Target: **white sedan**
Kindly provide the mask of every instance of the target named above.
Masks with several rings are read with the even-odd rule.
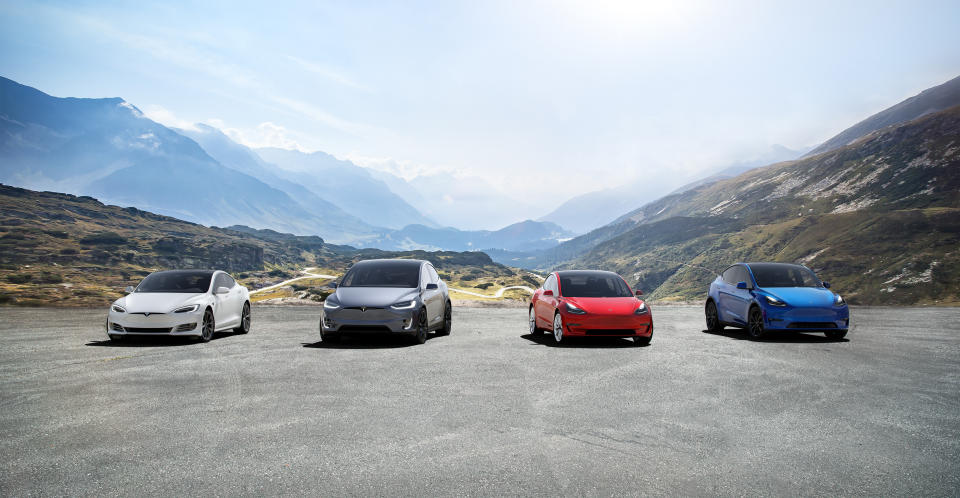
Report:
[[[249,293],[247,288],[239,284],[229,275],[223,271],[201,270],[173,270],[152,273],[143,279],[136,288],[127,287],[128,295],[117,300],[111,305],[106,326],[109,338],[116,341],[128,336],[194,336],[205,342],[209,341],[214,333],[231,329],[236,333],[244,334],[249,331],[251,323]]]

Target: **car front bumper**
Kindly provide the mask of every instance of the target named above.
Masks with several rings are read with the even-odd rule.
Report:
[[[200,336],[202,332],[203,312],[199,311],[190,313],[152,313],[148,315],[136,313],[119,313],[111,311],[108,316],[106,331],[108,335],[119,336]]]
[[[567,313],[562,315],[566,335],[573,336],[585,336],[628,337],[634,336],[649,337],[653,334],[653,323],[651,314],[637,315],[633,314],[621,315],[577,314]]]
[[[821,332],[830,331],[841,331],[849,329],[849,308],[845,306],[841,307],[829,307],[807,308],[793,307],[781,308],[770,306],[764,306],[764,313],[765,328],[772,330]]]
[[[320,330],[324,333],[413,333],[416,329],[416,322],[419,314],[416,308],[404,310],[396,310],[391,308],[363,307],[347,307],[334,310],[324,309],[320,322]]]

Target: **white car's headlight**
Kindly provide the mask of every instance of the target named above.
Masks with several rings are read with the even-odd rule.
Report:
[[[329,298],[325,300],[323,305],[324,309],[329,309],[331,310],[340,308],[340,305],[334,302],[332,302]]]
[[[396,303],[390,306],[392,308],[398,310],[410,309],[415,308],[416,302],[412,300],[406,301]]]
[[[779,307],[786,306],[786,303],[774,297],[770,296],[764,296],[766,300],[767,303],[773,306],[777,306]]]
[[[836,295],[835,296],[835,305],[837,306],[841,306],[845,304],[845,302],[842,297],[838,294]]]
[[[111,309],[115,312],[120,313],[124,313],[126,312],[125,308],[117,304],[112,304]]]
[[[198,310],[199,306],[199,304],[192,304],[194,305],[189,305],[176,308],[171,312],[175,313],[185,313],[194,312]]]

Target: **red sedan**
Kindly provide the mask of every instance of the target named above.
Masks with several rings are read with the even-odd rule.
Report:
[[[615,273],[603,271],[560,271],[549,274],[542,287],[533,294],[529,311],[530,334],[539,334],[546,330],[552,330],[556,342],[560,344],[566,336],[631,337],[637,345],[649,345],[653,334],[653,323],[650,309],[640,297],[641,291],[634,293],[624,279]]]

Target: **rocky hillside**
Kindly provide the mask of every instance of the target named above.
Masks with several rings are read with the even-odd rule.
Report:
[[[552,267],[596,267],[617,270],[657,298],[701,299],[716,272],[732,262],[748,260],[799,261],[818,271],[855,304],[960,304],[960,255],[957,250],[960,239],[960,105],[904,124],[873,133],[849,145],[797,161],[776,164],[655,201],[594,234],[592,241],[574,239],[553,252]]]
[[[90,197],[48,192],[38,192],[0,184],[0,304],[72,306],[104,306],[120,295],[125,286],[135,284],[150,271],[178,268],[214,268],[229,271],[252,290],[293,277],[303,267],[316,267],[339,274],[356,260],[377,257],[414,257],[432,260],[442,274],[454,281],[468,274],[467,280],[494,280],[513,285],[525,278],[513,269],[495,263],[483,252],[386,252],[326,244],[320,237],[294,235],[239,226],[227,228],[209,227],[136,209],[106,205]]]

